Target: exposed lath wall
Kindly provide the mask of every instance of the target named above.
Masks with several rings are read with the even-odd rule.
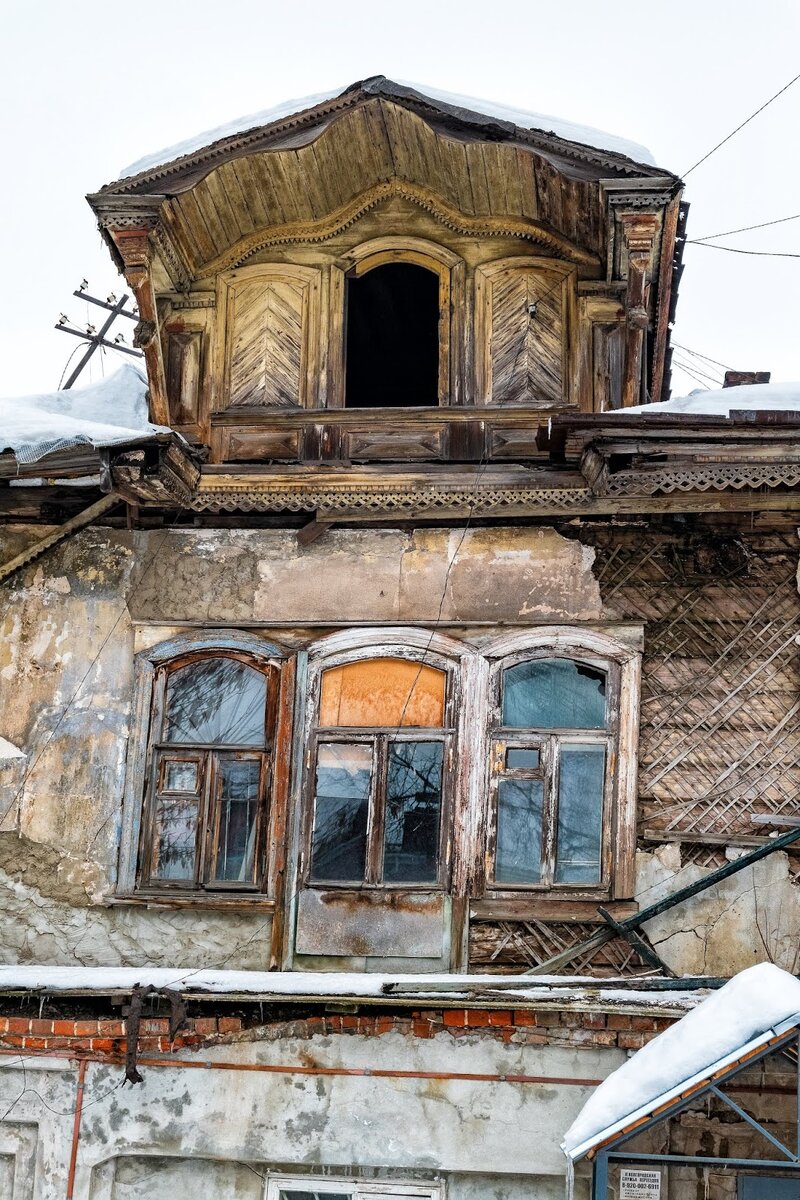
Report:
[[[793,531],[733,540],[725,537],[681,538],[628,532],[610,536],[598,550],[598,570],[604,602],[626,616],[646,620],[639,764],[640,827],[667,831],[718,837],[768,832],[752,820],[753,814],[796,815],[800,781],[800,666],[796,642],[800,629],[796,537]]]

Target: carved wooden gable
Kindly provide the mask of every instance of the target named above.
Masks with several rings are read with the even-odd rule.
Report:
[[[226,301],[224,308],[226,324],[225,361],[227,384],[223,391],[224,407],[302,407],[312,402],[309,393],[310,361],[319,272],[299,266],[265,265],[235,272],[225,281]]]
[[[546,408],[564,404],[567,379],[567,330],[571,279],[561,264],[543,264],[528,258],[499,260],[476,270],[476,369],[478,402]]]

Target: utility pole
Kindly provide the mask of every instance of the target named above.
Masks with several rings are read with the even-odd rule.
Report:
[[[135,322],[139,321],[138,311],[125,308],[130,297],[124,293],[118,301],[112,292],[105,301],[91,295],[86,291],[88,284],[84,278],[80,287],[74,291],[73,295],[107,311],[108,315],[103,324],[98,330],[88,323],[85,331],[76,328],[65,314],[61,314],[55,328],[84,340],[89,343],[83,356],[71,373],[61,390],[66,390],[71,388],[95,352],[101,346],[124,353],[136,358],[143,358],[142,352],[124,345],[122,335],[118,335],[113,341],[107,338],[113,324],[119,316],[126,317]]]

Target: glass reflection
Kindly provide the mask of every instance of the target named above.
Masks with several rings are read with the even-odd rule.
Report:
[[[315,880],[364,882],[366,864],[367,829],[373,758],[371,745],[352,743],[324,743],[319,746],[317,759],[315,816],[312,849],[311,878]]]
[[[168,678],[164,727],[164,740],[171,743],[186,744],[263,745],[265,738],[266,678],[263,673],[235,659],[219,657],[200,660],[174,671]]]
[[[513,884],[536,884],[541,882],[541,844],[543,801],[543,781],[538,779],[507,779],[499,780],[498,793],[497,843],[495,873],[497,882]]]
[[[547,729],[601,729],[606,725],[606,674],[602,670],[566,659],[528,661],[507,669],[503,676],[503,726],[510,728]]]
[[[605,746],[597,744],[562,744],[561,753],[555,883],[582,884],[597,884],[601,878],[601,855],[603,798],[605,774]]]
[[[151,873],[154,878],[173,881],[193,881],[194,877],[197,818],[197,804],[195,800],[184,800],[166,799],[162,797],[156,802],[153,864]]]
[[[383,877],[385,882],[436,882],[442,779],[443,746],[441,742],[417,742],[395,741],[388,745],[387,791],[384,839],[384,862]]]
[[[256,834],[260,776],[260,761],[253,759],[220,758],[219,767],[219,828],[215,876],[216,880],[250,882],[254,876]]]

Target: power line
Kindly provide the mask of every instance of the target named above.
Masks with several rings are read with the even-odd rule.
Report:
[[[675,348],[686,352],[693,356],[707,361],[726,370],[735,370],[732,367],[708,356],[684,346],[674,341],[671,343]]]
[[[790,258],[800,258],[800,253],[788,252],[775,252],[751,250],[719,245],[718,244],[706,241],[693,243],[699,246],[706,248],[711,248],[739,254],[756,256]]]
[[[687,244],[695,244],[726,236],[731,236],[738,233],[750,231],[795,220],[800,218],[800,213],[782,218],[768,221],[715,234],[697,238],[690,239],[686,239]]]
[[[694,170],[724,145],[795,83],[800,79],[800,73],[786,84],[725,137],[704,155],[687,170],[683,174],[684,179]]]
[[[701,378],[710,383],[716,388],[721,387],[723,381],[713,376],[708,374],[692,363],[687,363],[675,358],[674,363],[677,368],[682,370],[688,374],[692,374],[693,378]]]

